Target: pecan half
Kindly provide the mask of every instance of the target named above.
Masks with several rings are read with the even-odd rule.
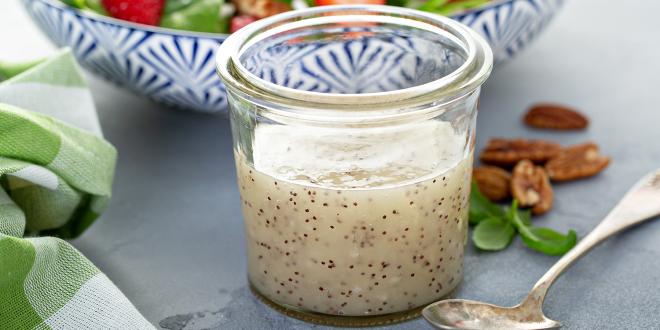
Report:
[[[528,159],[535,163],[543,163],[557,155],[560,151],[561,147],[558,143],[540,140],[513,139],[511,140],[497,138],[490,140],[480,156],[481,161],[488,164],[500,166],[512,166],[523,160]]]
[[[553,192],[547,175],[544,169],[540,166],[536,166],[531,162],[527,160],[522,160],[514,168],[511,181],[511,191],[514,198],[518,201],[520,206],[531,208],[533,214],[542,214],[548,211],[552,207],[553,199]]]
[[[600,172],[609,165],[610,159],[606,156],[599,154],[599,148],[595,143],[589,142],[568,147],[563,150],[555,157],[546,163],[545,167],[550,177],[553,181],[568,181],[592,176]]]
[[[485,166],[481,167],[478,167],[473,170],[473,179],[476,183],[480,192],[492,201],[500,201],[510,197],[510,181],[511,177],[508,172],[498,167],[490,166]]]
[[[523,118],[524,123],[530,126],[537,128],[563,130],[583,129],[587,127],[589,122],[588,118],[584,115],[575,110],[565,106],[547,103],[541,103],[531,107]]]

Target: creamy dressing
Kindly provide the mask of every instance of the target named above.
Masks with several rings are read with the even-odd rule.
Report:
[[[408,310],[431,302],[449,293],[461,280],[463,256],[467,230],[467,210],[472,157],[463,151],[467,138],[456,133],[449,124],[437,121],[386,128],[356,129],[352,132],[327,128],[297,128],[269,125],[256,127],[252,142],[254,165],[239,150],[235,154],[247,236],[249,279],[259,292],[275,302],[308,311],[339,315],[378,315]]]

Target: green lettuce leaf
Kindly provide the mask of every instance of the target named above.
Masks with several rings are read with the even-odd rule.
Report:
[[[225,2],[222,0],[196,0],[187,2],[179,0],[168,0],[165,9],[165,13],[161,19],[160,26],[168,28],[191,31],[217,33],[228,33],[229,17],[221,18],[219,15],[221,7]]]

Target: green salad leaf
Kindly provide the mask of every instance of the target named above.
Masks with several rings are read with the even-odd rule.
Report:
[[[64,3],[70,6],[81,9],[86,8],[85,0],[60,0]]]
[[[108,14],[107,10],[103,6],[100,0],[60,0],[64,3],[68,5],[82,10],[95,12],[96,13],[107,16]]]
[[[172,13],[182,9],[188,6],[197,0],[166,0],[164,9],[163,10],[163,15],[171,14]]]
[[[516,233],[515,227],[508,221],[503,221],[502,219],[494,218],[488,218],[479,222],[474,229],[472,236],[473,242],[479,249],[491,251],[501,250],[507,247],[512,241]]]
[[[475,225],[484,220],[491,218],[501,219],[505,217],[505,212],[501,207],[487,199],[479,190],[477,185],[473,182],[472,184],[470,197],[469,220],[470,224]]]
[[[409,2],[408,0],[387,0],[386,3],[388,5],[393,6],[406,7]]]
[[[220,8],[224,4],[224,0],[192,0],[188,1],[176,0],[168,0],[166,3],[165,12],[160,22],[160,26],[168,28],[192,31],[205,32],[225,33],[228,32],[229,21],[229,17],[219,18]]]
[[[420,6],[416,9],[427,11],[433,12],[438,10],[444,6],[450,1],[448,0],[429,0],[427,1],[426,1]]]
[[[231,17],[220,16],[220,9],[226,0],[166,0],[159,26],[168,28],[192,31],[216,33],[228,33]],[[386,0],[387,5],[418,9],[442,15],[450,15],[462,11],[478,7],[492,0],[458,0],[454,1],[446,0]],[[66,4],[73,7],[107,16],[109,14],[102,4],[102,0],[60,0]],[[316,5],[315,0],[304,0],[311,7]],[[291,5],[293,0],[273,0]]]
[[[104,6],[102,4],[101,0],[84,0],[85,4],[85,5],[87,9],[102,15],[108,15],[108,13]]]
[[[467,0],[450,2],[447,0],[429,0],[416,9],[431,12],[442,15],[450,15],[459,12],[479,7],[493,0]]]

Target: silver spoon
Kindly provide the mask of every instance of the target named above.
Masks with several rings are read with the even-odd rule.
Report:
[[[437,328],[444,329],[555,329],[561,326],[560,322],[549,319],[543,314],[542,307],[548,289],[559,276],[571,265],[592,248],[611,236],[629,227],[660,215],[660,168],[638,181],[597,227],[551,267],[548,271],[535,285],[524,301],[514,307],[502,307],[481,302],[459,299],[452,299],[439,301],[428,306],[421,312],[424,318]]]

